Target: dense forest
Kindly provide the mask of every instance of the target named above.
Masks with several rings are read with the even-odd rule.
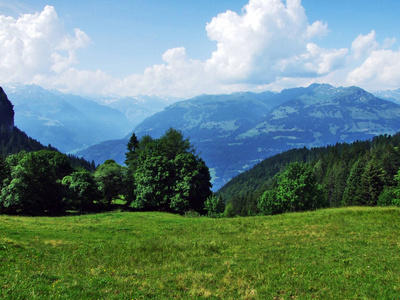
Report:
[[[161,138],[156,139],[146,136],[139,141],[133,133],[128,145],[126,166],[121,166],[112,160],[108,160],[94,170],[90,168],[85,169],[79,159],[72,160],[66,155],[52,149],[45,149],[29,152],[23,151],[9,155],[5,159],[0,155],[0,182],[2,187],[0,197],[0,212],[10,214],[37,215],[59,215],[67,211],[86,212],[115,209],[117,204],[121,208],[129,208],[137,210],[156,210],[182,213],[193,211],[199,214],[204,212],[206,200],[212,197],[209,171],[203,160],[196,153],[189,140],[185,140],[180,132],[170,128]]]
[[[351,144],[341,143],[334,145],[309,149],[305,148],[290,150],[266,159],[248,171],[234,178],[216,193],[227,203],[226,212],[232,215],[254,215],[260,213],[271,214],[292,211],[308,210],[323,207],[334,207],[354,205],[398,205],[399,192],[400,144],[400,133],[390,136],[385,134],[366,141],[357,141]]]

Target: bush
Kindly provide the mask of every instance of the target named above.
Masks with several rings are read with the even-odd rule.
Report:
[[[208,197],[205,203],[205,208],[208,217],[216,218],[221,217],[225,209],[225,205],[221,196],[217,197],[217,196],[213,194],[212,196]]]
[[[236,216],[234,207],[232,203],[228,203],[226,207],[225,206],[224,214],[223,212],[224,217],[231,218]]]

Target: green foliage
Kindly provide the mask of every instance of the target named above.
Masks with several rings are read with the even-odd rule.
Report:
[[[4,181],[4,180],[10,176],[10,169],[4,158],[1,155],[0,157],[0,186],[1,188]]]
[[[225,207],[225,209],[223,215],[224,217],[231,218],[236,217],[237,215],[234,208],[233,204],[230,201]]]
[[[307,164],[293,163],[288,165],[288,166],[284,172],[277,177],[277,184],[275,188],[264,193],[259,202],[259,207],[265,214],[273,214],[287,212],[294,212],[308,210],[313,210],[324,206],[321,187],[317,182],[311,166]]]
[[[203,160],[197,156],[188,139],[183,139],[182,133],[171,128],[159,139],[153,139],[148,136],[144,136],[139,142],[133,133],[128,144],[128,151],[126,154],[126,161],[128,168],[128,176],[131,187],[134,191],[134,197],[130,205],[138,209],[170,211],[182,213],[188,210],[193,210],[199,212],[203,212],[205,200],[211,195],[211,188],[209,171]]]
[[[212,196],[208,197],[205,203],[205,211],[207,212],[207,216],[215,218],[222,216],[223,213],[225,209],[225,205],[223,200],[221,196],[219,196],[219,197],[214,194]]]
[[[250,192],[249,194],[243,195],[238,195],[231,198],[230,197],[229,204],[232,204],[231,205],[234,212],[234,215],[241,216],[251,216],[256,215],[259,211],[257,205],[257,201]]]
[[[394,188],[390,188],[386,187],[382,192],[379,197],[377,203],[378,206],[385,206],[396,205],[397,201],[396,202],[397,197],[398,199],[396,191]]]
[[[236,203],[234,207],[236,212],[243,211],[243,207],[254,202],[254,198],[258,199],[258,208],[265,213],[277,213],[286,211],[287,207],[281,206],[288,201],[280,201],[286,197],[280,198],[275,193],[278,188],[276,181],[287,165],[294,162],[310,164],[316,182],[322,187],[323,206],[338,207],[344,205],[377,205],[381,194],[387,189],[389,190],[397,185],[395,177],[400,167],[400,133],[390,136],[384,135],[365,141],[358,141],[351,144],[338,144],[331,146],[308,149],[304,148],[291,150],[266,159],[251,170],[247,171],[233,179],[217,193],[227,201]],[[299,198],[296,194],[291,196]],[[286,194],[281,189],[282,195]],[[271,192],[265,191],[274,190]]]
[[[63,178],[62,183],[68,189],[65,195],[65,199],[64,201],[67,209],[75,210],[80,211],[92,211],[95,206],[94,201],[101,198],[98,188],[97,183],[95,182],[93,174],[87,171],[78,171],[80,172],[75,172]]]
[[[95,172],[94,177],[98,185],[98,188],[102,196],[103,200],[103,204],[109,207],[111,206],[113,199],[118,198],[124,191],[125,176],[125,172],[124,167],[118,164],[113,160],[106,160],[102,165],[98,166]]]
[[[0,198],[0,204],[5,212],[10,213],[17,213],[33,215],[47,213],[59,213],[64,209],[63,196],[63,187],[60,180],[72,172],[72,168],[67,157],[59,152],[45,150],[37,151],[12,157],[9,161],[14,161],[15,165],[10,165],[11,169],[11,173],[10,177],[2,190]]]
[[[282,203],[277,200],[277,194],[276,189],[271,189],[273,190],[268,190],[264,192],[264,193],[260,198],[258,202],[258,207],[263,214],[269,215],[281,213],[284,213],[285,211],[284,207],[282,207]]]

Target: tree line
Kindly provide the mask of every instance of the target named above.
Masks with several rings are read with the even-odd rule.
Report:
[[[400,205],[400,134],[391,135],[382,135],[366,141],[357,141],[351,144],[341,143],[329,146],[309,149],[305,148],[293,149],[269,158],[232,180],[217,192],[218,196],[223,197],[227,204],[225,213],[229,215],[241,215],[272,214],[295,211],[310,210],[325,207],[334,207],[358,205],[364,206],[385,205]]]
[[[208,207],[212,209],[212,196],[209,170],[205,163],[198,155],[188,139],[184,139],[182,133],[171,128],[161,137],[156,140],[147,135],[138,140],[135,134],[132,135],[127,146],[128,150],[126,154],[126,166],[122,166],[111,160],[106,161],[94,170],[92,164],[88,165],[82,164],[78,158],[74,159],[53,149],[44,149],[29,152],[23,151],[0,158],[0,181],[1,185],[0,204],[0,212],[11,214],[38,215],[49,214],[61,214],[67,211],[86,212],[112,209],[118,204],[137,210],[155,210],[182,213],[189,211],[194,211],[200,214]]]
[[[63,154],[50,146],[31,152],[23,151],[5,156],[0,156],[0,213],[32,215],[61,214],[67,211],[82,212],[100,211],[113,209],[117,206],[133,210],[152,210],[181,213],[191,211],[213,217],[241,215],[272,214],[309,210],[326,207],[335,207],[355,205],[400,205],[400,134],[379,136],[367,141],[357,141],[351,144],[341,143],[329,146],[309,149],[305,148],[293,149],[266,159],[252,169],[236,177],[214,195],[211,191],[210,172],[205,163],[196,152],[188,139],[184,139],[181,132],[171,128],[157,140],[147,135],[139,139],[133,133],[127,145],[125,165],[119,165],[113,160],[108,160],[96,167],[82,159]]]

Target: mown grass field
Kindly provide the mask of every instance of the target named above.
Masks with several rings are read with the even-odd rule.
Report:
[[[0,216],[0,298],[13,299],[213,299],[400,299],[400,208],[364,208],[354,207],[275,216],[225,219],[191,218],[162,213],[108,213],[91,215],[60,217],[24,217]]]

